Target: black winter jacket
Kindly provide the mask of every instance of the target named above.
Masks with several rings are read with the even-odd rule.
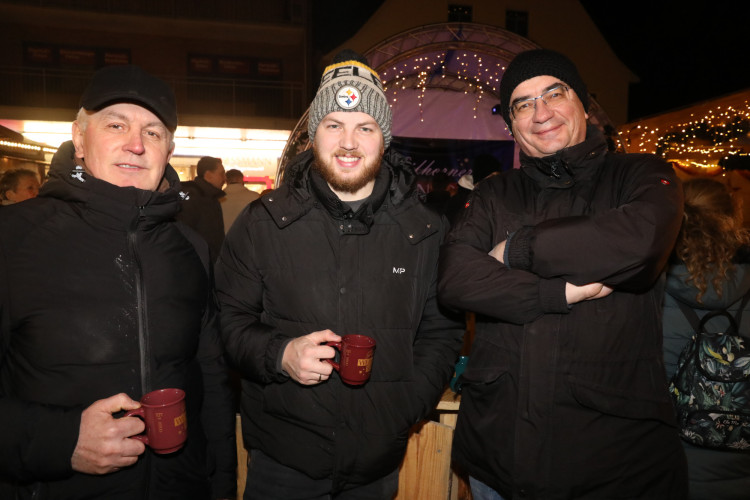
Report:
[[[225,196],[224,191],[215,187],[202,178],[199,177],[192,181],[187,181],[181,184],[182,189],[186,196],[181,205],[181,211],[176,215],[178,219],[192,228],[208,243],[211,261],[215,262],[218,257],[225,234],[222,208],[219,199]]]
[[[482,181],[469,198],[469,205],[451,232],[441,254],[439,293],[445,303],[477,312],[476,336],[464,375],[463,392],[453,450],[454,459],[470,473],[508,498],[539,499],[685,499],[685,464],[667,391],[661,349],[661,300],[664,280],[658,280],[679,230],[682,211],[682,193],[678,179],[667,165],[651,156],[608,154],[603,136],[590,125],[586,141],[540,160],[521,154],[521,168]],[[615,290],[605,298],[580,302],[567,307],[565,282],[577,285],[602,282]],[[487,254],[498,244],[507,240],[506,266]]]
[[[169,165],[160,192],[121,188],[92,177],[75,164],[72,142],[64,143],[52,161],[51,177],[37,198],[5,209],[0,214],[0,341],[0,498],[75,499],[210,499],[209,469],[215,469],[213,497],[233,495],[236,488],[235,469],[234,417],[207,269],[188,237],[200,243],[207,260],[206,246],[189,228],[179,229],[172,219],[179,208],[179,180]],[[148,447],[135,466],[114,473],[98,476],[75,473],[70,460],[78,439],[81,412],[93,402],[122,392],[137,400],[146,392],[168,386],[186,390],[188,439],[184,449],[169,455],[155,455]],[[207,434],[213,452],[207,461]]]
[[[218,296],[221,304],[222,332],[228,354],[243,377],[242,419],[244,441],[282,463],[316,478],[332,478],[334,491],[373,481],[396,469],[404,455],[410,427],[424,418],[434,408],[452,373],[463,334],[462,323],[444,315],[436,300],[438,250],[444,235],[445,219],[422,205],[413,192],[414,174],[398,154],[388,151],[371,197],[355,214],[344,206],[318,174],[311,171],[312,152],[301,153],[288,168],[285,184],[246,208],[229,231],[216,268]],[[326,383],[304,387],[283,374],[277,364],[286,340],[328,328],[339,335],[367,334],[377,341],[370,381],[357,388],[343,384],[335,372]]]

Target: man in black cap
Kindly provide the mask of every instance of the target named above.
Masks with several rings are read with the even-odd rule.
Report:
[[[358,54],[346,50],[327,67],[309,111],[308,133],[314,146],[291,161],[283,184],[242,212],[228,233],[216,267],[217,291],[221,306],[222,332],[230,360],[242,376],[242,426],[245,443],[251,450],[245,499],[392,499],[398,487],[398,467],[404,456],[410,428],[434,409],[453,371],[464,330],[459,322],[446,316],[436,301],[437,257],[445,230],[440,215],[424,206],[416,196],[416,177],[410,164],[390,147],[392,115],[378,76]],[[329,363],[337,351],[325,343],[338,342],[347,334],[363,334],[376,340],[370,379],[362,385],[347,385]]]
[[[37,198],[4,209],[0,215],[0,380],[0,498],[212,499],[234,497],[236,458],[232,401],[218,333],[206,245],[194,232],[173,222],[180,203],[178,176],[169,164],[177,118],[173,92],[167,84],[135,66],[111,66],[97,71],[82,97],[78,116],[72,127],[73,140],[62,144],[52,160],[50,177]],[[134,417],[120,418],[125,411],[139,408],[142,395],[165,387],[185,390],[189,434],[184,448],[170,454],[158,454],[132,437],[144,431],[144,422]]]
[[[462,376],[463,391],[453,450],[454,461],[469,473],[474,499],[686,499],[686,466],[669,399],[661,349],[661,274],[681,224],[682,192],[677,178],[667,164],[651,155],[608,153],[605,138],[595,126],[587,125],[589,96],[573,62],[552,50],[534,50],[519,54],[509,65],[499,86],[503,115],[519,147],[521,168],[503,172],[481,182],[471,194],[465,212],[451,231],[441,253],[439,291],[441,302],[478,313],[470,361]]]

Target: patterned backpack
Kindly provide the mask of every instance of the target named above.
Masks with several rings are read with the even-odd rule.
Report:
[[[721,450],[750,451],[750,338],[738,334],[742,313],[750,297],[750,292],[744,297],[735,318],[724,310],[708,312],[700,321],[694,310],[677,300],[678,304],[696,332],[680,354],[676,371],[670,383],[669,391],[674,401],[681,437],[694,445]],[[729,326],[724,333],[708,333],[704,327],[710,320],[719,317],[727,318]]]

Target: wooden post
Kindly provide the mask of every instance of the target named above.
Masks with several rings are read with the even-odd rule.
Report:
[[[447,500],[450,496],[451,470],[450,466],[453,429],[449,426],[432,421],[427,421],[416,428],[410,436],[405,457],[399,475],[399,490],[394,500],[435,500],[442,499]]]

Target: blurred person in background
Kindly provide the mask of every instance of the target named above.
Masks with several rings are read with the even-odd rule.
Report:
[[[693,327],[680,308],[679,302],[693,309],[699,318],[711,311],[723,309],[736,316],[744,296],[750,292],[750,231],[743,226],[741,198],[734,196],[724,184],[712,179],[692,179],[684,182],[685,210],[681,229],[667,273],[663,320],[665,366],[669,380],[674,376],[680,354],[695,333]],[[709,449],[682,441],[688,461],[689,500],[745,500],[750,497],[750,453]],[[706,324],[706,332],[725,332],[729,321],[724,317],[711,320]],[[750,332],[750,305],[745,305],[738,331],[745,336]]]
[[[502,169],[502,163],[493,156],[486,153],[477,156],[473,162],[471,174],[465,174],[457,181],[457,189],[455,193],[447,202],[445,206],[445,213],[452,225],[466,206],[469,196],[479,182],[486,178],[499,173]]]
[[[5,172],[0,178],[0,198],[2,201],[2,205],[8,205],[36,197],[39,193],[40,185],[36,173],[25,169],[15,169]]]
[[[234,221],[242,210],[251,202],[259,198],[259,194],[249,189],[244,186],[244,175],[239,169],[231,169],[226,172],[226,187],[224,188],[225,196],[220,199],[225,233],[228,232]]]
[[[182,206],[177,218],[192,228],[201,235],[208,244],[211,258],[211,262],[216,262],[225,234],[224,220],[220,200],[225,194],[222,188],[226,180],[225,171],[221,158],[207,156],[201,158],[197,164],[196,178],[192,181],[182,182],[183,196]]]

